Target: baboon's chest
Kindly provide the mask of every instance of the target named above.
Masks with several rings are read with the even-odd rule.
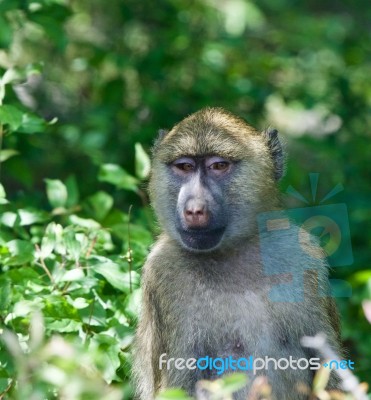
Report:
[[[181,352],[203,355],[213,354],[218,357],[253,355],[260,356],[283,353],[292,346],[286,339],[289,327],[295,326],[299,329],[302,321],[309,318],[298,305],[282,304],[273,303],[269,301],[268,294],[271,288],[258,267],[242,265],[236,262],[231,262],[227,268],[216,271],[209,269],[192,270],[186,269],[178,259],[179,265],[175,264],[171,270],[166,270],[167,277],[162,277],[161,282],[175,281],[179,283],[170,290],[168,285],[164,291],[160,290],[159,297],[161,301],[159,310],[164,328],[169,332],[173,332],[166,347],[176,352],[181,348]],[[176,279],[170,274],[176,274]]]
[[[271,329],[270,315],[262,294],[252,292],[242,286],[236,290],[229,290],[222,285],[207,284],[199,282],[179,288],[177,292],[168,293],[169,296],[161,308],[166,322],[167,328],[171,331],[177,333],[173,337],[175,341],[194,343],[199,347],[200,352],[209,352],[209,348],[215,349],[216,345],[225,356],[242,354],[249,348],[254,348],[261,339],[262,335]],[[166,314],[173,317],[166,319]]]

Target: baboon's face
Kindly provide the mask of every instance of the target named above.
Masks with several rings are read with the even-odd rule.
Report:
[[[267,144],[262,135],[242,121],[227,114],[200,111],[184,120],[170,131],[155,147],[150,190],[152,202],[160,223],[167,233],[188,250],[201,252],[212,251],[223,246],[233,246],[237,239],[243,239],[256,233],[256,216],[258,212],[271,209],[276,201],[276,193],[273,164]]]
[[[229,160],[219,156],[199,157],[184,156],[176,159],[168,165],[168,172],[171,176],[172,181],[177,185],[179,191],[177,197],[175,217],[175,227],[177,235],[184,246],[189,249],[194,250],[209,250],[218,246],[222,239],[227,227],[228,222],[227,213],[227,207],[223,197],[223,188],[227,183],[235,167],[234,163]]]

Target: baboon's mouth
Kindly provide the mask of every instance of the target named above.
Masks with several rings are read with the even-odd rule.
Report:
[[[220,228],[214,229],[213,230],[207,229],[199,229],[179,230],[180,237],[184,245],[188,248],[196,250],[210,250],[216,247],[220,242],[222,238],[225,231],[224,227]]]

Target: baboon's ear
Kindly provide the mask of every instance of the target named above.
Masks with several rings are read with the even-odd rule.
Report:
[[[281,179],[284,173],[284,152],[280,141],[278,135],[278,130],[271,128],[269,128],[263,132],[265,138],[272,158],[274,162],[275,171],[274,176],[277,181]]]
[[[154,144],[152,149],[152,153],[154,153],[157,149],[160,144],[165,136],[166,136],[169,131],[164,129],[160,129],[158,132],[158,135],[154,142]]]

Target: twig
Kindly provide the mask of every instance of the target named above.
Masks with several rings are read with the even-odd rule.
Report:
[[[86,253],[85,258],[89,258],[92,251],[97,241],[97,235],[95,235]]]
[[[53,284],[54,286],[54,280],[50,272],[47,267],[43,258],[41,255],[41,251],[39,246],[37,245],[39,244],[35,244],[35,247],[37,251],[39,254],[39,258],[41,267],[42,267],[49,278]]]
[[[131,215],[132,205],[130,205],[128,212],[128,246],[127,259],[129,267],[129,289],[131,294],[132,292],[132,280],[131,276],[132,268],[132,260],[133,262],[132,255],[131,243],[130,230],[130,225]]]
[[[95,303],[95,296],[91,305],[91,307],[88,322],[87,327],[87,331],[85,339],[85,343],[86,343],[89,337],[90,335],[91,337],[91,331],[90,326],[93,314]]]
[[[12,380],[11,380],[7,387],[5,389],[1,394],[0,392],[0,400],[6,399],[5,398],[6,394],[7,394],[13,385],[14,381]]]
[[[0,154],[1,154],[3,143],[3,126],[4,125],[0,124]],[[2,164],[0,160],[0,162],[0,182],[1,184],[1,180]],[[2,230],[2,225],[0,222],[0,234]],[[2,104],[1,100],[0,102],[0,106]],[[1,397],[0,399],[1,400]]]
[[[3,132],[3,126],[4,125],[0,124],[0,152],[2,151],[3,139],[4,130]],[[0,163],[0,183],[1,181],[1,161]],[[1,106],[1,101],[0,104]]]
[[[326,360],[334,360],[340,362],[338,355],[334,352],[327,342],[326,337],[323,333],[319,333],[313,337],[306,336],[302,338],[301,342],[303,346],[317,350]],[[344,390],[349,392],[353,394],[356,400],[368,400],[368,397],[363,390],[358,379],[356,377],[349,369],[342,369],[340,368],[335,370],[335,371],[342,381],[342,386]]]

